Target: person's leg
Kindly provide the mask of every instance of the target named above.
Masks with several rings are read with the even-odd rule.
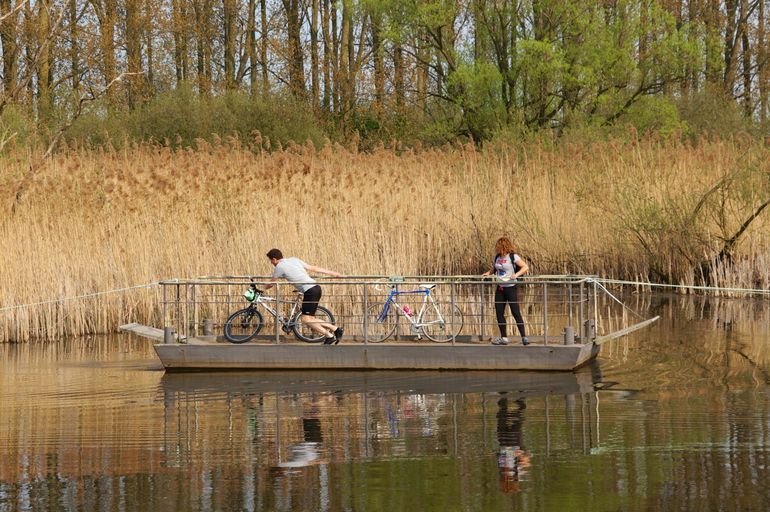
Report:
[[[506,324],[505,313],[506,299],[502,290],[500,286],[496,287],[494,302],[495,304],[495,309],[497,321],[498,326],[501,338],[505,338],[506,336],[507,328]]]
[[[315,316],[322,293],[321,287],[317,285],[304,292],[300,320],[301,322],[306,324],[310,329],[323,335],[326,339],[325,344],[338,343],[343,333],[342,328],[334,324],[318,319]]]
[[[331,337],[333,333],[337,328],[337,326],[321,320],[312,315],[301,314],[300,321],[308,326],[312,330],[322,334],[326,337]]]
[[[315,316],[322,293],[321,287],[317,285],[307,290],[303,294],[303,300],[301,308],[301,312],[300,321],[308,326],[310,329],[323,335],[327,338],[333,337],[333,333],[337,326],[316,318]]]
[[[515,286],[506,288],[506,298],[510,306],[511,312],[515,320],[520,335],[522,339],[526,339],[526,333],[523,318],[521,313],[518,295],[518,286]]]

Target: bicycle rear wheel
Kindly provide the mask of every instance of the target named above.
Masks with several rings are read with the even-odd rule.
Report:
[[[366,316],[366,338],[368,342],[377,343],[381,342],[390,337],[396,329],[397,325],[397,316],[396,307],[392,305],[389,306],[387,314],[380,319],[383,309],[383,304],[374,304],[369,307]]]
[[[323,335],[312,330],[307,323],[301,322],[300,317],[303,313],[299,312],[291,320],[291,328],[297,338],[306,343],[317,343],[325,340]],[[318,306],[316,310],[315,317],[316,321],[331,324],[335,323],[334,317],[330,310],[324,307]]]
[[[433,307],[427,307],[421,321],[421,330],[431,341],[442,343],[449,342],[460,333],[463,326],[463,315],[457,305],[450,307],[450,303],[435,303]]]
[[[229,316],[224,326],[224,336],[229,342],[237,344],[245,343],[255,337],[261,329],[263,325],[263,318],[260,312],[254,307],[249,307],[237,311]]]

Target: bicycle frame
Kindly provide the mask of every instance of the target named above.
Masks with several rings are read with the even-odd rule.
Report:
[[[274,317],[279,324],[286,330],[291,328],[292,324],[291,319],[294,318],[300,302],[299,295],[293,302],[292,307],[288,315],[285,318],[278,310],[279,306],[275,298],[267,297],[260,295],[250,303],[255,306],[259,305],[260,306]],[[267,304],[271,302],[276,303],[275,309]]]
[[[377,319],[380,322],[385,320],[391,306],[396,306],[396,311],[409,321],[414,330],[418,330],[425,325],[444,322],[443,316],[435,304],[431,295],[431,289],[405,290],[397,290],[393,286],[391,291],[383,306],[383,308]],[[417,313],[410,315],[405,312],[403,306],[395,298],[401,295],[423,295],[422,304]],[[423,323],[422,320],[429,304],[435,309],[438,317],[437,321],[427,323]]]

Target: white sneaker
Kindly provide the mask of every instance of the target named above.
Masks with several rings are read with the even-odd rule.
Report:
[[[494,338],[493,338],[491,343],[494,345],[508,345],[509,341],[506,337],[496,337]]]

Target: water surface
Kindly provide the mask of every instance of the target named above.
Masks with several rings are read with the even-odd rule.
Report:
[[[597,363],[574,373],[491,372],[263,372],[164,374],[147,341],[125,336],[101,337],[50,344],[0,345],[0,511],[23,510],[389,510],[767,510],[770,506],[770,363],[770,306],[767,301],[708,299],[655,295],[637,297],[634,307],[662,317],[656,325],[605,347]]]

